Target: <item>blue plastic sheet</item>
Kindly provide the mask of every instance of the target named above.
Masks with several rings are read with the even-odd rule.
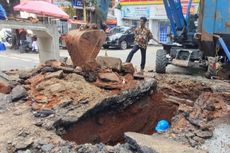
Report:
[[[6,49],[6,48],[5,44],[0,42],[0,52],[3,51],[7,50]]]
[[[6,12],[4,8],[3,8],[1,4],[0,5],[0,20],[5,20],[7,16],[6,17]]]

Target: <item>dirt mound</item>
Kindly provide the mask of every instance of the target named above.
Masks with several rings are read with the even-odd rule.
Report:
[[[92,104],[89,102],[92,102],[94,106],[96,102],[104,98],[108,95],[118,93],[122,90],[125,90],[135,86],[139,82],[133,79],[132,75],[122,73],[122,75],[117,72],[113,72],[112,69],[104,68],[102,69],[95,61],[86,63],[82,68],[78,67],[67,66],[66,64],[58,61],[47,61],[44,65],[40,65],[35,69],[30,72],[21,74],[20,78],[24,80],[25,87],[27,88],[29,95],[29,101],[35,110],[46,108],[53,108],[63,103],[73,101],[73,103],[86,103],[90,105]]]

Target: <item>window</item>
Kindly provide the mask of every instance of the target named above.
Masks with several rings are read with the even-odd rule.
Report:
[[[164,22],[160,22],[160,31],[159,38],[160,42],[165,43],[167,42],[168,35],[167,37],[168,33],[168,25],[169,27],[168,23]]]

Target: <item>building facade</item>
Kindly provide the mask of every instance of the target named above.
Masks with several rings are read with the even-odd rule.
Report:
[[[163,0],[120,0],[121,9],[120,10],[120,16],[123,25],[134,26],[139,26],[139,21],[140,17],[145,17],[148,19],[147,26],[151,31],[156,39],[161,42],[165,42],[169,41],[167,36],[170,32],[170,27],[169,22],[167,18],[166,12],[163,4]],[[193,3],[191,7],[190,12],[194,14],[198,11],[199,0],[193,0]],[[188,0],[181,0],[181,1],[183,8],[183,13],[186,14],[188,4]]]

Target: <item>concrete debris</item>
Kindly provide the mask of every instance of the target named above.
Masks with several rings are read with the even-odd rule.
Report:
[[[122,67],[122,62],[120,58],[111,57],[99,56],[96,58],[96,62],[103,68],[108,68],[113,70],[116,71],[120,72]]]
[[[50,115],[55,113],[53,110],[49,109],[44,109],[40,111],[39,111],[34,114],[35,117],[46,117]]]
[[[18,137],[14,139],[12,143],[12,144],[15,149],[15,151],[19,150],[26,149],[31,145],[32,145],[33,141],[32,138],[30,138]]]
[[[55,72],[55,68],[54,67],[46,66],[42,68],[41,71],[43,73],[51,72]]]
[[[113,73],[99,73],[98,76],[102,81],[109,82],[120,82],[120,80],[117,74],[112,72]]]
[[[196,134],[196,135],[201,138],[207,139],[212,137],[213,136],[213,132],[211,131],[198,131],[194,133]]]
[[[155,77],[158,82],[158,90],[165,95],[164,96],[163,101],[171,103],[178,105],[178,110],[176,115],[172,118],[170,130],[164,136],[171,137],[177,141],[187,144],[189,144],[193,147],[197,147],[201,146],[204,142],[213,137],[213,130],[215,126],[212,122],[218,119],[222,120],[223,117],[230,114],[229,107],[230,94],[227,92],[230,88],[230,84],[227,84],[223,81],[216,80],[211,82],[208,80],[199,78],[195,78],[190,76],[168,75],[156,75]]]
[[[0,93],[0,106],[8,103],[12,102],[12,98],[10,94],[4,94]]]
[[[44,144],[43,146],[42,144],[41,150],[47,153],[49,153],[52,149],[54,147],[53,144]]]
[[[56,78],[57,78],[61,79],[63,76],[63,70],[59,70],[59,71],[48,74],[45,76],[45,79]]]
[[[149,136],[149,135],[140,134],[132,132],[126,132],[125,134],[125,138],[127,142],[131,145],[132,148],[138,150],[138,152],[147,153],[153,153],[157,152],[162,153],[173,153],[171,152],[178,153],[207,153],[204,151],[198,150],[187,146],[179,143],[168,138],[158,135]]]
[[[131,74],[132,76],[134,74],[135,70],[132,63],[122,63],[121,70],[122,72]]]
[[[31,72],[25,71],[23,71],[19,73],[19,78],[25,80],[27,79],[32,75]]]
[[[23,86],[19,85],[14,88],[13,89],[11,93],[12,99],[12,101],[16,101],[21,99],[22,98],[26,97],[27,96],[27,92]]]
[[[85,63],[84,67],[83,65],[82,68],[83,75],[86,81],[91,82],[96,82],[99,70],[100,70],[100,66],[94,61],[89,62]]]
[[[136,153],[143,152],[148,153],[157,152],[161,152],[165,153],[170,152],[204,152],[199,150],[195,149],[201,147],[208,150],[217,144],[217,148],[214,152],[219,152],[223,147],[225,152],[228,152],[229,146],[228,134],[222,134],[228,132],[229,127],[215,128],[214,120],[222,119],[223,116],[230,115],[230,95],[227,91],[228,85],[220,86],[222,82],[214,89],[215,80],[203,82],[203,79],[194,79],[190,76],[176,76],[167,74],[154,76],[156,79],[150,79],[145,75],[145,79],[141,80],[135,80],[133,75],[134,69],[131,63],[120,64],[120,60],[115,60],[113,65],[104,66],[93,61],[84,62],[84,64],[76,67],[59,61],[51,60],[29,72],[20,75],[20,80],[14,86],[13,90],[7,94],[0,94],[0,109],[4,108],[7,111],[1,111],[0,120],[0,130],[2,133],[0,139],[0,148],[7,148],[8,152],[87,152],[99,152]],[[169,131],[160,135],[155,133],[154,128],[157,122],[163,119],[169,121],[171,125]],[[21,100],[25,103],[9,103],[13,101]],[[126,131],[136,131],[145,134],[140,134]],[[221,146],[223,140],[225,146]],[[182,145],[182,143],[186,144],[191,146]],[[103,60],[108,58],[103,56]]]
[[[101,143],[99,144],[94,145],[90,144],[86,144],[77,146],[76,151],[79,153],[95,153],[100,152],[104,153],[108,152],[115,153],[137,153],[136,151],[132,150],[131,149],[129,145],[130,144],[118,144],[114,146],[107,146]]]
[[[180,104],[184,104],[189,106],[193,106],[194,105],[194,101],[192,101],[188,99],[180,98],[173,96],[168,96],[167,100],[166,101],[174,103],[180,105]]]
[[[223,98],[222,94],[204,93],[199,96],[199,97],[195,102],[193,107],[186,105],[183,104],[184,109],[178,109],[183,112],[183,116],[176,115],[178,116],[178,117],[177,121],[174,120],[171,131],[175,134],[176,134],[178,138],[181,137],[181,133],[185,133],[184,137],[185,136],[192,147],[198,146],[204,143],[206,139],[212,138],[213,134],[213,125],[209,123],[214,120],[222,117],[230,113],[227,109],[227,104]],[[181,140],[183,139],[182,137]]]

